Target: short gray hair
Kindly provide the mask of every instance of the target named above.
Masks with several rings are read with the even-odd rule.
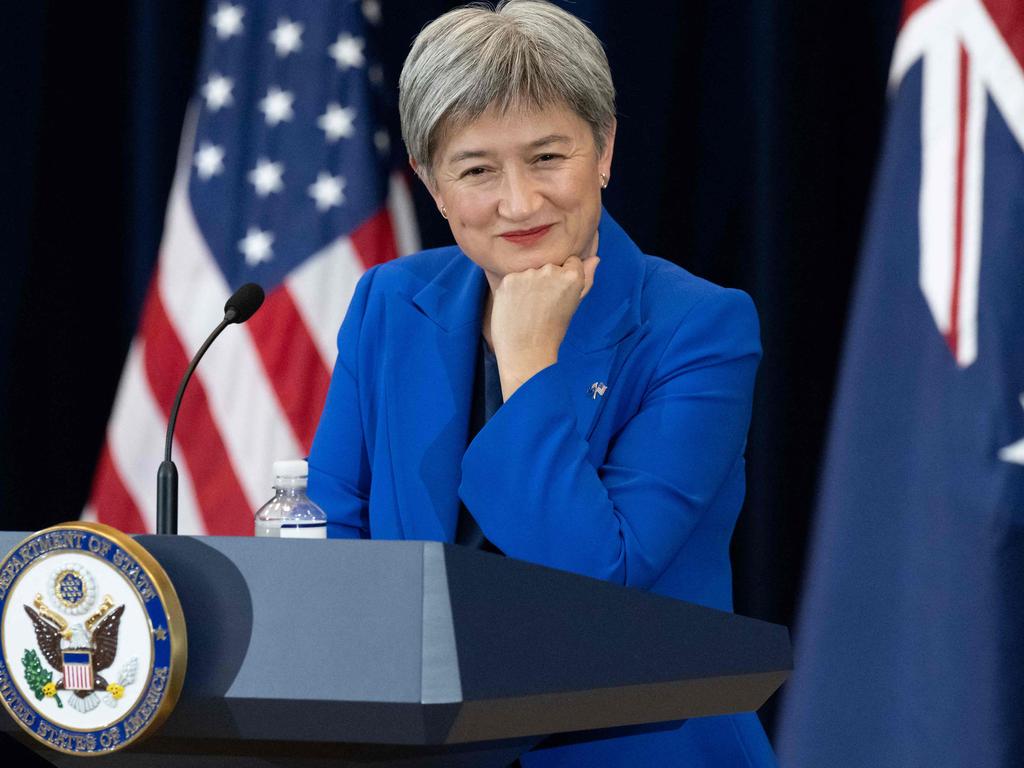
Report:
[[[451,10],[430,23],[419,33],[404,64],[399,82],[401,130],[409,155],[432,176],[432,163],[443,134],[471,122],[493,105],[501,115],[512,109],[565,104],[590,126],[599,152],[603,151],[615,118],[615,92],[604,48],[592,31],[576,17],[545,0],[502,0],[494,10],[482,3]]]

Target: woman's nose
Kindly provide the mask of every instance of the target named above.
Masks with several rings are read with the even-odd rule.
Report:
[[[498,212],[502,217],[512,220],[527,220],[539,207],[540,195],[528,173],[522,169],[514,168],[504,172],[498,207]]]

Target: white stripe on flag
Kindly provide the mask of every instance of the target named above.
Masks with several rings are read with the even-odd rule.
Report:
[[[955,224],[957,211],[956,182],[958,175],[958,156],[959,76],[960,54],[957,38],[949,37],[935,39],[925,53],[923,76],[922,122],[921,128],[922,166],[919,211],[919,227],[921,243],[919,278],[920,287],[940,332],[946,335],[952,326],[951,312],[955,267]]]
[[[413,201],[406,177],[402,173],[394,172],[389,179],[389,188],[387,204],[395,234],[398,256],[407,255],[419,251],[421,247]]]
[[[156,487],[156,473],[162,459],[167,422],[152,395],[144,365],[144,341],[138,337],[131,345],[108,429],[107,440],[113,462],[125,488],[134,502],[149,531],[155,531]],[[172,446],[172,456],[179,473],[179,498],[178,502],[179,534],[201,534],[207,532],[198,508],[190,475],[179,445],[175,442]]]
[[[268,497],[272,480],[272,464],[277,458],[302,456],[302,451],[272,388],[246,327],[242,325],[227,330],[204,359],[196,374],[206,390],[212,415],[228,452],[234,472],[252,509],[258,508]],[[171,194],[159,271],[159,290],[170,320],[189,355],[198,349],[221,317],[221,308],[231,293],[197,227],[186,192],[187,169],[179,169]]]
[[[93,687],[91,669],[87,664],[64,664],[65,688],[72,690],[91,690]]]
[[[349,237],[338,239],[293,271],[286,280],[287,286],[315,344],[327,370],[332,370],[337,353],[337,333],[359,278],[365,271]]]

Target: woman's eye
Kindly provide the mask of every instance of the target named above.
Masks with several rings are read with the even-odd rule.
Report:
[[[469,177],[477,177],[481,176],[485,173],[487,169],[482,167],[475,167],[465,170],[461,175],[462,178]]]
[[[561,158],[561,155],[553,153],[545,153],[540,155],[535,159],[539,162],[549,162]]]

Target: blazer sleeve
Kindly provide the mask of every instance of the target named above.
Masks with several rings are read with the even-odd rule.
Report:
[[[464,457],[460,494],[488,538],[509,556],[632,586],[649,588],[672,561],[742,457],[750,418],[754,379],[761,351],[756,313],[748,295],[732,289],[708,294],[691,309],[669,337],[636,411],[612,438],[605,460],[597,467],[588,459],[588,445],[577,430],[570,394],[579,397],[578,386],[571,390],[560,362],[544,369],[522,385],[475,437]],[[615,387],[632,386],[620,376]]]
[[[329,538],[369,538],[368,504],[371,474],[361,414],[358,373],[359,345],[369,295],[377,267],[373,267],[362,276],[357,286],[338,334],[338,354],[325,403],[314,439],[309,459],[308,495],[327,512]]]

